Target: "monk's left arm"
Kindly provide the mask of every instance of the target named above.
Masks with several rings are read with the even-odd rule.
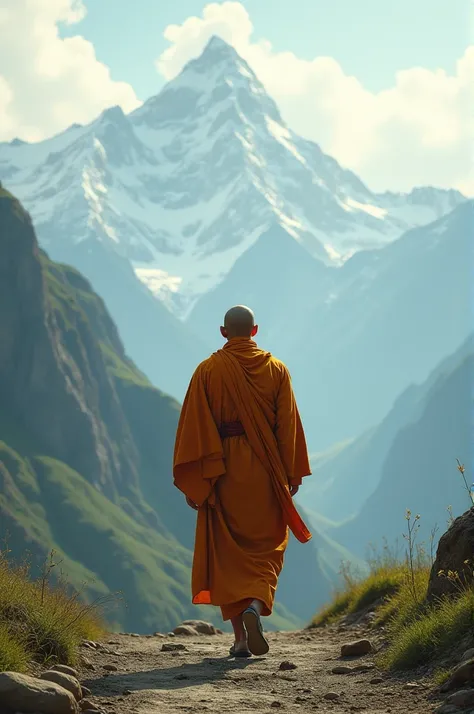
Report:
[[[280,453],[286,472],[289,484],[293,486],[301,485],[303,477],[311,473],[303,427],[297,406],[288,370],[284,367],[277,398],[276,419],[275,433]]]

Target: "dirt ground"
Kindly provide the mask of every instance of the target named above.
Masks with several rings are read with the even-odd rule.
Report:
[[[243,714],[278,711],[331,713],[366,712],[373,714],[430,714],[440,703],[432,697],[432,686],[421,679],[394,679],[376,669],[372,655],[349,660],[340,659],[341,644],[362,637],[366,633],[354,630],[343,632],[329,629],[284,633],[269,633],[270,653],[265,657],[242,660],[230,659],[228,652],[231,641],[230,635],[188,637],[113,635],[97,650],[86,647],[82,648],[81,680],[92,692],[90,699],[98,709],[109,714],[179,714],[186,712],[238,713]],[[161,652],[162,644],[183,645],[185,650]],[[338,666],[348,666],[355,669],[346,674],[335,674],[331,671]],[[291,669],[279,669],[284,661],[296,666]]]

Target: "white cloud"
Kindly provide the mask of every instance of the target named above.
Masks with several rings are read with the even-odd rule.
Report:
[[[84,123],[93,119],[106,107],[118,104],[127,112],[140,105],[132,87],[124,82],[114,81],[107,66],[97,60],[93,44],[78,35],[62,39],[58,32],[58,23],[75,24],[83,18],[86,10],[81,0],[2,0],[0,18],[0,140],[8,140],[17,136],[25,140],[35,141],[54,134],[75,122]]]
[[[285,119],[295,131],[318,142],[325,151],[356,172],[375,189],[407,190],[416,185],[428,184],[447,187],[454,186],[474,195],[474,176],[471,169],[474,157],[474,46],[469,47],[457,63],[456,71],[452,76],[441,69],[433,71],[417,67],[397,73],[392,87],[377,93],[369,92],[356,77],[347,75],[332,57],[317,57],[311,61],[305,60],[290,52],[275,52],[268,40],[253,40],[253,27],[247,11],[240,2],[208,3],[200,17],[190,17],[181,25],[170,25],[165,32],[165,38],[172,44],[157,60],[158,70],[168,79],[174,77],[188,60],[199,54],[212,35],[218,35],[231,44],[247,60],[278,104]]]

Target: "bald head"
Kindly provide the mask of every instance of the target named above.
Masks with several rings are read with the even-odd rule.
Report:
[[[254,337],[258,329],[255,323],[255,317],[253,311],[248,307],[241,305],[237,305],[228,310],[224,319],[224,325],[221,329],[222,335],[228,339],[235,337]]]

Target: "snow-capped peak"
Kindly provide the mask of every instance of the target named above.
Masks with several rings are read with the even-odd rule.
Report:
[[[344,169],[315,144],[298,136],[284,123],[276,105],[245,60],[226,41],[213,36],[201,56],[193,60],[162,91],[128,116],[118,107],[110,107],[88,126],[76,126],[40,144],[0,144],[0,176],[25,204],[35,221],[40,239],[54,255],[67,256],[67,245],[76,248],[86,238],[108,241],[113,249],[130,260],[141,278],[167,302],[182,313],[226,275],[237,258],[253,244],[269,225],[278,224],[315,258],[338,264],[360,249],[383,246],[414,225],[428,222],[462,197],[455,192],[447,199],[434,189],[421,189],[414,194],[375,195],[352,173]]]

